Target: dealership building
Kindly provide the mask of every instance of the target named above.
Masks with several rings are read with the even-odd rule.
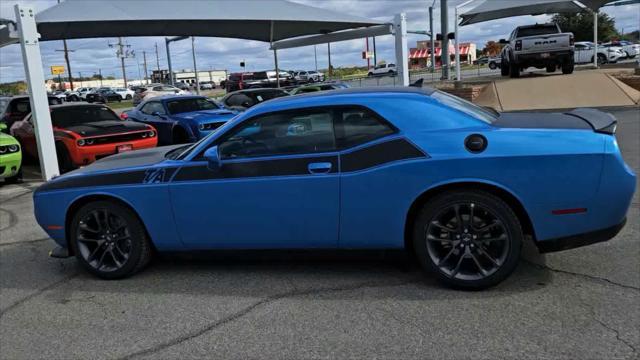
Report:
[[[430,66],[431,47],[431,43],[428,39],[424,41],[417,41],[416,47],[410,49],[409,56],[409,67],[412,69],[422,69]],[[470,64],[476,59],[476,47],[475,43],[460,43],[460,62]],[[442,55],[441,41],[434,41],[435,59],[436,65],[441,65],[441,53]],[[452,64],[455,63],[455,47],[449,42],[449,50],[450,60]]]

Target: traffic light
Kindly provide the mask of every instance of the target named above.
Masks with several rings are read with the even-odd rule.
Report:
[[[240,67],[244,68],[245,66],[245,62],[243,61],[240,62]]]

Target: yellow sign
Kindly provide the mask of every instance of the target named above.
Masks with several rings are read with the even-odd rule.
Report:
[[[57,75],[65,73],[65,67],[63,66],[52,66],[50,67],[51,71],[52,76],[53,75]]]

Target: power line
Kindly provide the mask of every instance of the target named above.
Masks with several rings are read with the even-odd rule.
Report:
[[[131,45],[123,43],[122,37],[118,37],[118,43],[114,44],[108,44],[109,47],[113,48],[117,48],[116,52],[116,56],[120,58],[122,70],[124,85],[125,89],[127,86],[127,80],[125,66],[125,59],[135,57],[135,51],[130,49]]]

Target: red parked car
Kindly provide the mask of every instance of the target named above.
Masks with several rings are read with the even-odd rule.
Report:
[[[50,107],[52,122],[56,144],[56,150],[61,173],[89,164],[101,158],[121,152],[154,147],[157,145],[157,132],[152,126],[136,122],[121,120],[115,112],[105,105],[91,104],[69,104],[67,105],[58,105]],[[22,120],[15,122],[11,128],[11,133],[22,145],[24,152],[37,159],[38,153],[31,113]]]

